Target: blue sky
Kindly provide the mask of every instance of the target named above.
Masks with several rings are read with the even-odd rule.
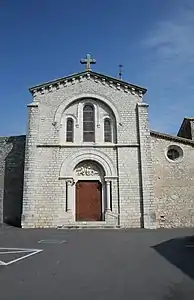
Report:
[[[124,80],[148,88],[145,100],[150,104],[149,113],[150,125],[151,129],[172,134],[176,134],[184,117],[194,117],[194,0],[188,0],[81,0],[68,1],[64,0],[35,0],[31,1],[21,0],[10,0],[6,1],[0,0],[0,7],[0,99],[1,103],[0,136],[26,133],[27,111],[26,105],[31,102],[31,95],[27,89],[34,85],[73,73],[82,71],[84,67],[78,62],[87,53],[91,53],[97,62],[93,70],[110,76],[117,77],[119,63],[124,65]]]

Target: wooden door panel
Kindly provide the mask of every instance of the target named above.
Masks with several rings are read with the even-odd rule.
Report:
[[[102,210],[101,205],[101,183],[97,181],[78,181],[76,185],[76,220],[79,221],[100,221],[101,219]]]

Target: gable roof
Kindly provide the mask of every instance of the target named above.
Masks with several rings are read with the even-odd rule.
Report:
[[[85,77],[90,76],[94,78],[98,78],[104,80],[102,81],[107,81],[110,83],[119,85],[123,87],[129,87],[127,88],[132,89],[135,91],[142,92],[140,93],[145,94],[147,90],[147,89],[144,88],[118,79],[99,73],[87,70],[88,71],[85,71],[77,73],[64,77],[60,78],[47,82],[31,87],[29,90],[32,94],[34,91],[38,91],[44,88],[46,88],[52,85],[62,84],[65,82]]]
[[[181,143],[194,146],[194,141],[186,138],[178,137],[180,136],[175,136],[164,133],[157,132],[152,130],[150,130],[150,135],[156,137],[172,141]]]

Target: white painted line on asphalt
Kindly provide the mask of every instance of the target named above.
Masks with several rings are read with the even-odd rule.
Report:
[[[16,259],[8,262],[7,264],[6,262],[6,266],[19,261],[26,258],[36,254],[43,251],[44,250],[37,250],[34,252],[30,253],[26,255]]]
[[[17,250],[21,251],[20,250],[25,252],[30,251],[38,251],[41,249],[37,249],[23,248],[14,248],[4,247],[0,247],[0,250],[13,250],[13,251]]]
[[[14,251],[0,251],[0,255],[3,254],[10,254],[17,253],[21,253],[32,252],[28,250],[23,251],[25,250],[20,251],[18,250]]]
[[[0,248],[0,250],[13,250],[11,251],[4,251],[0,252],[0,256],[2,254],[14,254],[23,253],[27,253],[27,254],[20,257],[12,260],[8,262],[6,262],[2,260],[0,260],[0,265],[3,266],[7,266],[14,263],[26,258],[30,257],[31,256],[39,253],[43,251],[43,249],[33,249],[17,248]]]

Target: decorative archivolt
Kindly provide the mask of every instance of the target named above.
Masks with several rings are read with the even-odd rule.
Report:
[[[85,161],[91,161],[100,166],[104,172],[104,175],[110,177],[117,177],[117,171],[115,166],[112,160],[106,154],[99,150],[91,149],[83,149],[85,150],[80,150],[80,151],[70,155],[64,160],[61,166],[59,177],[63,178],[66,177],[72,177],[74,173],[75,168],[81,163]],[[90,171],[88,169],[87,167],[87,169],[83,169],[79,170],[79,172],[81,171],[82,173],[88,171],[92,172],[90,168]]]
[[[92,99],[100,101],[107,105],[111,110],[113,114],[115,117],[117,123],[120,124],[121,124],[121,118],[119,113],[117,109],[110,99],[105,98],[99,95],[90,93],[82,93],[84,94],[75,95],[75,96],[64,100],[58,107],[55,113],[54,117],[53,124],[60,124],[63,113],[70,104],[78,100],[87,99]],[[79,104],[78,106],[78,112],[79,110]]]

